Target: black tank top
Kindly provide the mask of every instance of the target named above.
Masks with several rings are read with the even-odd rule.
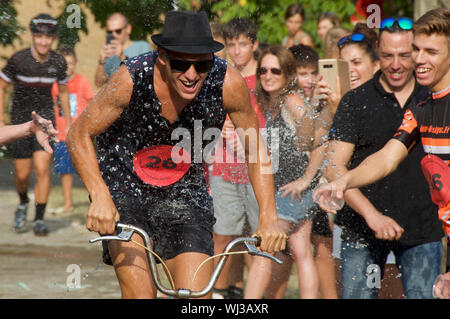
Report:
[[[204,168],[203,155],[198,153],[200,142],[202,146],[201,151],[210,144],[212,140],[202,138],[206,129],[213,128],[222,129],[226,114],[223,108],[222,89],[227,66],[226,61],[215,56],[214,64],[207,76],[199,93],[190,104],[186,106],[172,124],[160,114],[161,104],[157,97],[153,88],[153,75],[154,65],[157,58],[157,50],[149,52],[122,62],[128,69],[133,81],[133,90],[129,105],[115,122],[104,132],[97,137],[98,151],[98,161],[102,176],[108,186],[111,193],[151,199],[158,202],[163,201],[172,206],[180,205],[184,207],[201,208],[209,207],[212,198],[208,194],[203,172]],[[166,186],[154,186],[143,181],[138,175],[133,164],[133,158],[137,152],[144,150],[152,146],[165,145],[174,145],[187,142],[190,147],[191,164],[184,176],[173,184]],[[177,132],[188,132],[191,138],[186,140],[186,135],[178,136]]]

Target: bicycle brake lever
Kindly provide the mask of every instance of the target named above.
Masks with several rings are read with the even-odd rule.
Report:
[[[258,249],[256,248],[255,244],[245,241],[244,243],[247,248],[249,254],[251,255],[255,255],[264,257],[268,258],[281,265],[283,262],[277,258],[267,253],[262,252]]]
[[[118,226],[118,228],[121,228],[121,232],[116,235],[101,236],[90,240],[89,242],[92,243],[99,241],[108,240],[112,240],[123,241],[127,242],[130,241],[132,236],[135,230],[124,227]]]

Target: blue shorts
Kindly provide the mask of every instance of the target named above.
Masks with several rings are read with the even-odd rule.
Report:
[[[62,142],[55,143],[54,150],[55,172],[55,173],[60,175],[69,174],[75,174],[76,172],[73,165],[65,142],[61,141]]]
[[[281,196],[282,192],[278,191],[275,195],[277,210],[277,214],[278,218],[291,222],[298,223],[304,218],[312,218],[312,209],[315,204],[312,198],[312,190],[308,190],[303,193],[302,200],[300,201],[296,197],[294,201],[295,202],[291,202],[291,196],[289,195],[283,198]]]

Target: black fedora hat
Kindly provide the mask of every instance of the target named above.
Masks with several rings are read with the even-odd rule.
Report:
[[[182,53],[201,54],[216,52],[223,49],[224,45],[218,42],[213,39],[208,19],[205,12],[194,12],[172,11],[167,13],[162,34],[158,34],[151,36],[152,40],[157,46],[162,47],[168,50]]]

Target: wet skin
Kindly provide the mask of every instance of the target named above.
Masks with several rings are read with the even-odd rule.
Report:
[[[108,188],[102,178],[97,162],[92,139],[110,126],[128,105],[133,91],[133,83],[126,66],[121,66],[108,83],[89,104],[86,110],[73,125],[67,137],[67,142],[73,162],[92,199],[87,218],[87,229],[103,234],[113,233],[115,222],[121,218],[111,198]],[[256,154],[251,154],[249,143],[245,143],[246,157],[253,155],[257,158],[256,163],[249,163],[248,170],[260,208],[259,228],[254,234],[262,238],[260,249],[271,252],[285,249],[286,234],[278,228],[276,213],[273,178],[272,174],[263,173],[265,165],[271,166],[266,146],[259,142],[258,135]],[[173,123],[185,106],[198,94],[207,74],[197,73],[193,66],[183,73],[173,72],[163,49],[159,49],[154,74],[155,92],[162,105],[160,114]],[[145,251],[131,243],[112,243],[110,249],[121,288],[123,297],[155,297],[156,291],[149,276],[149,267],[144,257]],[[223,85],[223,105],[234,125],[244,131],[251,129],[258,130],[258,121],[254,110],[251,105],[249,93],[245,81],[235,68],[228,66]],[[199,263],[209,256],[198,253],[183,253],[166,262],[175,279],[175,285],[197,289],[204,286],[211,273],[211,269],[207,267],[198,274],[196,283],[192,284],[189,280]],[[206,59],[211,55],[191,55],[171,52],[171,57],[193,61],[200,61]]]

